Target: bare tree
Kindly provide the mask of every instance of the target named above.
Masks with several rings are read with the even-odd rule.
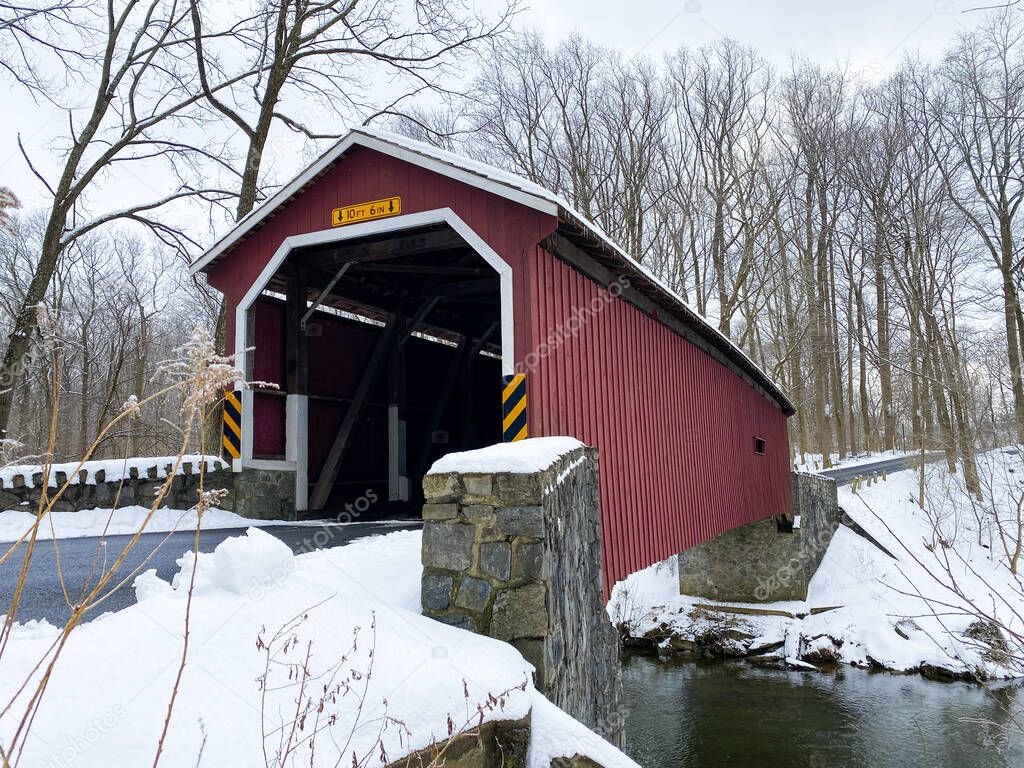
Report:
[[[36,95],[46,96],[46,77],[40,70],[40,62],[33,49],[39,47],[46,58],[57,59],[65,69],[76,69],[82,58],[81,52],[64,40],[63,34],[82,20],[79,13],[86,5],[75,0],[51,0],[47,2],[31,4],[0,2],[0,70]]]
[[[1003,313],[1018,441],[1024,442],[1024,385],[1021,342],[1024,331],[1019,297],[1014,275],[1021,265],[1015,230],[1020,206],[1024,199],[1024,50],[1024,23],[1007,7],[987,20],[976,32],[962,36],[957,46],[949,53],[931,98],[943,139],[951,150],[943,156],[954,162],[938,164],[957,205],[974,228],[1000,275],[1002,285]]]
[[[117,226],[94,232],[74,242],[58,265],[45,300],[54,338],[61,343],[61,363],[55,375],[49,356],[39,354],[35,346],[14,375],[0,384],[11,389],[16,406],[11,417],[11,432],[18,435],[26,452],[35,455],[44,452],[50,408],[54,400],[73,428],[60,430],[54,443],[55,459],[78,456],[122,403],[142,396],[162,364],[187,342],[195,325],[213,328],[213,318],[179,256],[167,249],[157,248],[136,233]],[[43,229],[42,216],[20,217],[13,233],[0,232],[0,278],[7,289],[0,294],[0,328],[9,327],[31,280]],[[155,403],[142,417],[121,423],[94,446],[97,459],[131,455],[163,455],[174,450],[177,434],[169,422],[175,403]],[[44,381],[56,384],[56,392],[39,385]]]
[[[811,370],[814,387],[814,418],[817,450],[822,454],[824,467],[830,466],[833,443],[832,419],[842,428],[841,388],[836,385],[836,373],[832,360],[837,344],[833,319],[832,262],[841,196],[845,194],[839,181],[840,165],[839,152],[844,140],[841,117],[845,106],[845,83],[839,73],[827,73],[807,63],[796,63],[792,73],[783,83],[783,100],[786,117],[790,161],[796,172],[793,185],[793,239],[797,248],[802,288],[807,293]],[[841,453],[846,448],[841,433],[837,444]]]
[[[684,49],[670,59],[668,76],[672,85],[677,107],[685,121],[697,160],[695,180],[708,199],[710,220],[706,225],[710,233],[709,254],[714,274],[719,331],[731,336],[731,319],[739,310],[755,260],[756,243],[772,221],[771,207],[758,204],[757,196],[764,191],[762,167],[770,125],[772,76],[765,62],[752,50],[728,40],[691,54]]]
[[[794,449],[818,452],[827,466],[834,452],[930,446],[948,451],[950,466],[971,476],[977,440],[992,444],[1002,428],[1006,402],[1015,403],[1013,377],[989,381],[974,371],[1004,369],[1004,364],[973,353],[980,333],[972,314],[987,311],[988,289],[977,281],[980,248],[1012,242],[1018,223],[1011,217],[1002,233],[985,218],[986,197],[976,191],[968,168],[975,165],[983,182],[1011,188],[1021,154],[1011,140],[999,156],[977,140],[987,129],[1009,138],[1018,83],[979,73],[987,91],[950,79],[970,46],[962,41],[941,68],[911,61],[877,87],[859,87],[843,72],[798,61],[780,82],[755,52],[728,41],[697,51],[680,50],[657,65],[588,43],[577,36],[551,48],[536,35],[520,35],[495,46],[468,96],[447,108],[419,112],[403,126],[411,134],[518,172],[561,193],[695,306],[781,382],[798,407],[793,434]],[[997,14],[974,46],[987,39],[988,60],[1015,62],[1022,46],[1012,32],[1015,22]],[[974,121],[970,140],[950,138],[942,118],[953,103]],[[1017,259],[1009,261],[1004,299],[1024,289],[1024,270]],[[1004,340],[1006,353],[1023,346],[1011,337],[1024,320],[1014,307]]]
[[[90,94],[84,109],[68,108],[67,134],[58,153],[60,164],[56,176],[48,179],[19,141],[25,162],[51,198],[35,270],[13,322],[0,365],[4,371],[14,371],[30,347],[35,308],[44,298],[61,257],[77,240],[115,221],[130,221],[144,226],[159,240],[180,250],[196,245],[185,232],[158,219],[155,214],[167,205],[190,198],[223,199],[225,192],[206,188],[198,169],[199,162],[222,164],[221,152],[202,147],[202,113],[195,108],[204,95],[194,82],[190,37],[187,33],[188,10],[174,0],[110,0],[101,8],[96,2],[65,10],[69,23],[49,32],[61,35],[59,45],[76,50],[77,66],[65,69],[68,85],[60,88],[37,78],[31,86],[42,90],[55,105],[80,103],[83,94]],[[148,174],[161,165],[178,186],[133,197],[125,207],[97,211],[92,192],[133,164],[146,165]],[[11,407],[11,393],[0,391],[0,437],[7,433]],[[20,46],[31,46],[38,38],[16,26],[11,27]],[[40,43],[47,51],[59,44],[51,38]],[[242,77],[210,86],[214,90],[225,88]],[[193,143],[181,137],[200,133]]]
[[[418,138],[448,143],[562,193],[575,208],[619,239],[623,247],[640,261],[647,257],[659,226],[648,222],[665,191],[649,184],[659,162],[662,124],[669,114],[669,102],[656,68],[647,60],[623,61],[619,55],[574,36],[552,49],[535,34],[522,34],[495,43],[468,97],[449,111],[418,112],[400,124],[400,128]]]
[[[871,276],[874,293],[875,347],[871,350],[874,364],[878,372],[882,431],[880,447],[884,450],[894,450],[896,433],[896,415],[893,399],[892,339],[889,276],[892,245],[889,234],[894,223],[893,200],[893,176],[898,158],[905,142],[905,134],[896,116],[888,110],[887,85],[865,93],[863,101],[864,115],[854,124],[852,136],[857,150],[850,153],[845,169],[848,181],[861,201],[868,219],[868,229],[859,240],[870,256],[866,268]]]
[[[428,90],[443,90],[440,78],[477,46],[506,32],[519,4],[513,0],[492,19],[469,13],[463,7],[437,0],[412,0],[407,4],[377,0],[367,3],[356,0],[272,0],[262,5],[254,16],[236,20],[225,33],[210,36],[199,0],[190,0],[189,10],[195,46],[198,75],[207,101],[239,130],[245,139],[245,159],[240,172],[236,220],[250,212],[258,199],[264,153],[275,122],[312,140],[338,138],[329,128],[334,121],[370,111],[374,115],[393,113],[408,96]],[[297,116],[289,114],[289,99],[318,107],[317,124],[305,125]],[[227,57],[216,55],[220,45],[241,45],[246,59],[228,75]],[[211,72],[217,71],[220,81],[246,84],[221,95],[211,82]],[[371,95],[388,90],[377,87],[383,77],[389,80],[394,90],[386,103],[374,103]]]
[[[440,0],[413,0],[408,4],[376,0],[366,3],[355,0],[271,0],[261,5],[254,16],[237,19],[223,35],[211,35],[199,0],[188,0],[198,75],[206,100],[242,135],[244,160],[238,175],[236,221],[247,215],[259,200],[265,154],[275,125],[280,125],[311,141],[339,138],[333,126],[354,116],[397,114],[399,105],[411,96],[426,91],[443,91],[442,76],[478,46],[503,34],[519,7],[519,0],[512,0],[491,20]],[[220,300],[215,335],[219,349],[225,349],[226,305]],[[315,106],[316,123],[305,122],[289,110],[292,103]],[[246,56],[228,75],[226,60],[238,57],[235,51],[223,57],[218,52],[222,46],[241,48]],[[210,79],[215,71],[219,79],[245,84],[224,94],[216,93]],[[375,102],[370,96],[389,91],[386,102]],[[391,90],[376,87],[383,77],[391,84]],[[210,423],[211,436],[217,425]]]

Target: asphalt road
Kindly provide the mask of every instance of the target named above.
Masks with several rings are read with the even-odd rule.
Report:
[[[36,546],[17,617],[22,622],[32,619],[46,619],[55,624],[63,624],[70,612],[58,576],[54,547],[51,541],[39,541]],[[69,538],[59,541],[59,556],[65,584],[73,601],[85,587],[95,582],[95,572],[100,565],[112,563],[130,542],[131,535],[116,535],[103,538],[96,537]],[[419,521],[403,525],[388,523],[359,523],[346,525],[302,526],[271,526],[260,528],[285,542],[296,552],[341,546],[363,537],[419,527]],[[155,568],[159,577],[168,580],[178,571],[177,559],[194,546],[195,531],[179,531],[168,536],[164,533],[144,533],[118,572],[127,575],[151,555],[151,559],[141,570]],[[21,549],[0,566],[0,612],[8,606],[22,566]],[[86,617],[86,621],[107,611],[117,611],[135,603],[134,591],[130,582],[112,593]],[[200,532],[200,551],[209,552],[227,538],[245,534],[245,527]]]
[[[876,462],[848,467],[820,471],[816,473],[835,479],[838,485],[848,485],[858,476],[867,476],[871,474],[891,473],[903,470],[908,468],[907,463],[909,459],[916,459],[916,457],[901,457],[883,460]],[[933,461],[937,459],[926,455],[926,461]]]

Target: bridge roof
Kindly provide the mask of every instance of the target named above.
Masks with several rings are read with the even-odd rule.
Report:
[[[788,416],[794,414],[796,409],[777,384],[732,341],[711,324],[666,284],[622,249],[600,227],[580,213],[562,196],[525,178],[498,168],[389,131],[364,126],[354,128],[276,193],[244,217],[195,261],[191,268],[192,273],[204,271],[227,254],[279,208],[304,190],[338,162],[354,147],[361,146],[399,159],[481,189],[558,218],[559,224],[593,255],[602,254],[602,260],[628,275],[637,287],[659,304],[676,314],[685,324],[759,385]]]

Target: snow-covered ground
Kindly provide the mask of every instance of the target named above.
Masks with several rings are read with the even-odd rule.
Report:
[[[49,512],[40,524],[37,539],[43,540],[136,533],[150,513],[150,507],[128,506],[116,509],[102,508],[72,512]],[[203,514],[202,530],[257,527],[276,525],[313,526],[349,524],[315,520],[310,521],[256,520],[242,517],[232,512],[211,507]],[[197,511],[163,508],[155,510],[145,528],[145,532],[166,532],[180,530],[195,530],[197,522]],[[0,542],[12,542],[21,539],[36,521],[35,513],[23,510],[0,510]]]
[[[481,721],[516,719],[534,711],[530,768],[548,768],[554,755],[590,754],[607,768],[637,768],[635,763],[542,699],[532,686],[530,665],[509,645],[420,617],[420,532],[398,532],[337,548],[294,556],[285,544],[261,530],[250,529],[246,536],[227,539],[213,553],[182,556],[179,573],[168,583],[149,570],[135,581],[138,604],[75,628],[61,653],[23,748],[22,766],[151,765],[179,668],[187,625],[188,652],[160,765],[169,766],[382,765]],[[60,630],[43,622],[16,626],[0,662],[0,743],[8,746],[42,673],[38,660],[51,658]],[[295,747],[286,760],[275,758],[289,742]],[[190,609],[187,596],[194,578]]]
[[[926,466],[926,509],[918,507],[918,474],[912,470],[891,474],[885,482],[839,488],[840,504],[854,521],[891,554],[845,526],[838,528],[812,581],[807,601],[733,606],[790,614],[773,616],[718,612],[710,601],[679,595],[674,558],[635,574],[616,586],[609,609],[615,623],[626,622],[632,636],[665,636],[664,647],[685,648],[688,641],[714,637],[724,655],[770,654],[792,663],[836,661],[906,671],[931,668],[987,677],[1015,677],[1024,674],[1018,662],[1024,653],[1004,630],[1001,634],[1011,653],[1005,655],[979,638],[977,621],[989,618],[1019,637],[1024,636],[1024,581],[1007,567],[1018,537],[1017,516],[1024,498],[1024,459],[1019,452],[999,450],[978,457],[985,503],[975,502],[965,488],[962,474],[949,475],[941,463]],[[997,512],[1003,527],[1003,538],[995,522]]]

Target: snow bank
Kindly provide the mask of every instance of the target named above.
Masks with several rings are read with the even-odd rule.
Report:
[[[300,738],[315,736],[315,751],[304,745],[287,764],[321,766],[360,764],[384,764],[481,721],[521,719],[533,710],[534,743],[530,766],[549,768],[549,755],[583,753],[611,768],[634,768],[635,764],[546,701],[531,686],[532,667],[508,644],[456,629],[419,615],[420,532],[398,532],[296,557],[266,532],[250,529],[245,536],[226,540],[212,552],[182,557],[180,571],[169,584],[150,570],[136,579],[137,605],[100,617],[74,630],[58,663],[24,749],[22,765],[50,765],[62,760],[77,767],[150,764],[180,661],[188,586],[194,580],[187,661],[161,763],[170,766],[209,765],[246,767],[265,764],[264,747],[272,758],[295,721],[296,700],[306,712]],[[32,671],[58,634],[49,624],[35,622],[15,627],[0,667],[0,690],[17,701],[0,720],[0,741],[8,744],[39,671]],[[14,696],[27,677],[31,685]]]
[[[475,450],[447,454],[433,464],[428,474],[455,472],[464,473],[486,473],[505,472],[517,474],[529,474],[547,469],[564,455],[584,446],[580,441],[570,437],[540,437],[509,443],[502,443]]]
[[[528,754],[528,768],[550,768],[552,759],[562,757],[572,758],[578,754],[588,757],[605,768],[641,768],[638,764],[550,702],[534,690],[532,697],[533,708],[531,718],[532,736]]]
[[[157,478],[166,479],[168,470],[178,461],[178,456],[162,456],[80,462],[70,462],[50,465],[48,487],[57,487],[56,473],[60,472],[66,474],[71,485],[77,485],[80,481],[79,474],[83,469],[87,474],[85,481],[87,485],[96,485],[98,472],[104,472],[104,481],[117,481],[131,477],[132,470],[136,470],[138,477],[145,478],[151,469],[155,469]],[[34,483],[34,475],[43,471],[43,465],[21,464],[0,467],[0,489],[14,487],[14,478],[20,475],[24,480],[25,486],[32,487]],[[184,463],[191,463],[193,472],[197,473],[200,464],[205,463],[206,471],[210,472],[227,467],[226,462],[219,457],[207,455],[184,455],[175,474],[184,474]]]
[[[611,598],[607,605],[607,610],[614,626],[625,624],[640,632],[641,623],[648,630],[648,619],[653,619],[657,614],[657,607],[664,606],[676,600],[679,596],[678,557],[674,555],[669,558],[632,574],[614,585]]]
[[[775,611],[790,615],[752,616],[705,610],[713,601],[677,594],[678,584],[673,559],[632,575],[615,586],[608,608],[614,623],[624,623],[635,637],[670,634],[688,641],[724,626],[749,637],[736,648],[744,655],[780,643],[780,658],[830,660],[910,672],[928,666],[958,673],[997,677],[1019,677],[1024,671],[965,634],[978,617],[972,604],[995,614],[1000,624],[1018,633],[1024,632],[1024,585],[1010,571],[993,522],[965,490],[961,474],[950,476],[942,463],[927,466],[926,511],[917,506],[918,476],[915,471],[894,472],[885,482],[839,489],[839,502],[848,515],[886,551],[847,527],[838,528],[809,586],[807,601],[760,604],[729,603],[733,607]],[[978,457],[989,508],[1010,519],[1016,509],[1015,498],[1024,498],[1024,458],[1016,452],[995,451]],[[1016,540],[1012,531],[1007,538],[1011,552]]]
[[[50,512],[39,526],[38,539],[42,540],[125,534],[132,534],[138,531],[150,511],[149,507],[130,506],[116,509],[102,508],[72,512]],[[203,530],[278,525],[316,526],[333,523],[318,521],[253,520],[225,510],[211,508],[204,513],[202,523]],[[195,530],[198,520],[198,511],[157,508],[145,529],[146,532],[166,532],[178,530]],[[37,520],[34,512],[19,510],[0,511],[0,542],[18,541]]]
[[[446,736],[449,717],[460,726],[484,707],[484,720],[522,718],[531,709],[531,694],[519,689],[532,669],[511,646],[437,623],[377,598],[377,585],[363,574],[381,572],[374,560],[389,560],[394,580],[418,581],[416,570],[389,555],[391,541],[416,535],[403,532],[380,538],[372,551],[337,549],[302,555],[283,564],[284,546],[265,533],[252,531],[243,539],[232,539],[198,558],[191,615],[189,658],[165,749],[164,762],[170,766],[194,765],[202,749],[202,764],[229,766],[264,765],[262,732],[290,730],[297,696],[312,696],[313,711],[323,706],[319,722],[336,721],[318,739],[315,765],[335,765],[339,746],[349,742],[342,764],[351,763],[349,752],[398,756]],[[182,572],[164,589],[153,589],[154,575],[145,575],[138,605],[94,620],[75,631],[61,658],[25,748],[22,764],[42,765],[59,756],[65,745],[80,743],[97,721],[113,723],[75,762],[75,766],[143,765],[151,761],[181,653],[186,593],[192,569],[184,562]],[[0,670],[0,690],[12,693],[46,649],[46,641],[18,633],[12,638]],[[6,742],[16,727],[18,706],[0,720],[0,732]],[[486,709],[489,695],[505,695],[505,708]],[[297,675],[308,681],[309,693],[301,695]],[[263,691],[257,679],[265,674],[270,657],[270,671]],[[271,755],[279,743],[275,735],[266,740]],[[308,676],[288,665],[304,662]],[[303,736],[308,736],[314,718],[311,714]],[[331,695],[321,701],[324,684]]]
[[[991,517],[985,518],[985,512],[997,512],[1006,523],[1016,510],[1011,496],[1024,494],[1024,461],[1018,452],[993,451],[978,458],[988,510],[972,502],[961,474],[949,475],[942,463],[926,467],[926,510],[917,504],[919,473],[909,470],[889,476],[888,481],[867,486],[839,488],[839,501],[846,513],[896,559],[847,529],[839,530],[809,588],[809,603],[843,605],[839,610],[808,618],[805,633],[840,632],[850,640],[843,659],[872,659],[892,669],[910,669],[922,663],[966,671],[979,669],[994,677],[1022,673],[985,660],[982,647],[962,634],[977,617],[971,603],[993,613],[1001,625],[1024,633],[1024,586],[1010,571]]]

